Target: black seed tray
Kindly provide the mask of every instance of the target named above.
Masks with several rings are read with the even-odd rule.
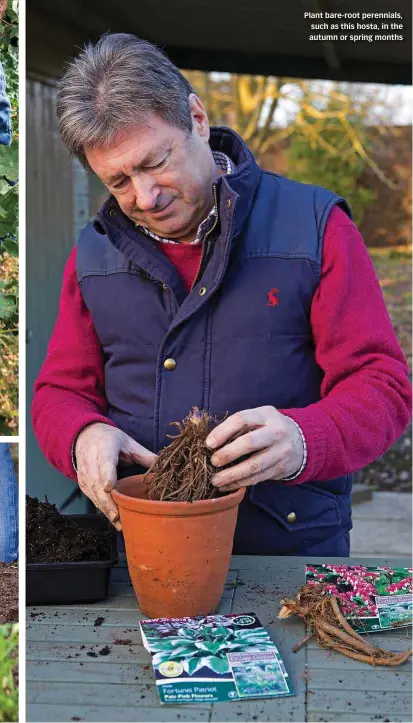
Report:
[[[108,552],[108,560],[102,561],[63,562],[59,563],[29,563],[26,567],[26,605],[90,603],[99,601],[107,598],[110,570],[118,561],[116,535],[115,528],[111,527],[110,548]],[[107,530],[108,522],[106,518],[97,514],[85,514],[83,515],[67,515],[80,525],[99,531]]]

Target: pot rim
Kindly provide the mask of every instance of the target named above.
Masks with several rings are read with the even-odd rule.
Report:
[[[189,502],[160,501],[134,497],[130,496],[119,491],[119,489],[113,489],[111,493],[115,502],[119,507],[149,515],[176,516],[198,516],[211,514],[231,508],[240,504],[245,494],[246,488],[242,487],[235,491],[218,498]],[[118,481],[117,485],[121,485],[124,480],[130,481],[134,479],[139,483],[142,479],[144,475],[134,475]]]

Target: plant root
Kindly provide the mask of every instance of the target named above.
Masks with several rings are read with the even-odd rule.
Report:
[[[222,495],[211,483],[211,479],[216,471],[210,461],[213,452],[205,445],[206,438],[216,424],[216,420],[206,412],[193,407],[192,412],[181,422],[173,422],[172,425],[177,427],[178,435],[167,435],[173,441],[167,446],[162,449],[151,467],[147,471],[143,479],[147,481],[147,494],[149,499],[163,501],[191,502],[215,498]]]
[[[398,654],[373,645],[355,631],[345,619],[341,611],[339,602],[337,598],[328,594],[323,584],[315,586],[304,585],[295,599],[281,600],[282,608],[278,617],[283,619],[295,614],[303,618],[310,627],[311,631],[302,641],[293,647],[293,651],[297,652],[310,638],[315,637],[320,647],[330,649],[360,662],[364,662],[374,666],[398,666],[408,661],[412,654],[412,649]]]
[[[292,649],[294,653],[298,652],[307,642],[315,637],[315,633],[311,632],[303,639],[295,645],[294,645]]]

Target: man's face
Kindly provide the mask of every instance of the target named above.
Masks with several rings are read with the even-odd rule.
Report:
[[[193,129],[191,135],[167,123],[155,114],[149,115],[144,126],[119,134],[110,146],[85,149],[85,155],[92,169],[116,199],[121,209],[131,220],[161,236],[189,242],[194,237],[197,227],[210,210],[213,204],[212,183],[218,174],[209,145],[209,126],[203,106],[196,96],[191,95],[189,101],[193,122]]]

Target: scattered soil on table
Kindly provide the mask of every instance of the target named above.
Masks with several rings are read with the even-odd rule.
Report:
[[[0,563],[0,624],[18,621],[18,567],[16,563]]]
[[[130,639],[117,639],[113,640],[113,642],[114,645],[130,645],[132,644],[132,640]]]
[[[78,562],[83,561],[101,561],[108,560],[110,555],[110,538],[111,534],[109,524],[107,530],[100,532],[82,527],[67,516],[59,513],[55,505],[26,496],[26,554],[28,563]]]

